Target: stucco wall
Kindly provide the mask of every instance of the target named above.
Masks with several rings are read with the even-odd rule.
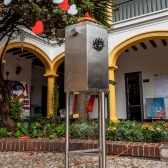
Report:
[[[3,74],[4,80],[8,80],[15,81],[25,82],[27,83],[28,91],[29,101],[31,96],[30,90],[31,84],[31,60],[29,59],[24,58],[20,58],[20,57],[16,55],[12,55],[12,53],[6,53],[4,57],[4,58],[6,61],[6,62],[3,67]],[[21,72],[17,75],[16,73],[16,69],[17,65],[21,67],[22,68]],[[25,113],[22,114],[28,116],[31,114],[29,112],[25,112]],[[9,74],[8,78],[7,79],[6,73],[8,70]]]
[[[5,80],[7,80],[6,72],[8,71],[9,73],[8,80],[19,81],[23,82],[27,82],[29,98],[30,98],[30,94],[31,78],[31,59],[22,58],[18,56],[14,55],[11,54],[13,53],[6,53],[4,58],[6,61],[5,65],[4,66],[3,75]],[[22,68],[21,72],[17,75],[16,73],[16,69],[17,65],[21,66]]]
[[[12,80],[16,81],[27,82],[29,98],[30,99],[30,103],[34,105],[38,105],[41,106],[42,85],[47,86],[47,77],[42,76],[45,74],[45,69],[43,68],[34,66],[33,71],[32,70],[32,66],[31,59],[27,59],[23,57],[22,58],[16,55],[12,55],[12,53],[6,53],[4,58],[6,61],[6,62],[3,67],[3,75],[5,80],[7,80],[6,72],[8,71],[9,73],[8,80]],[[16,66],[19,65],[22,67],[21,73],[17,75],[16,72]],[[35,87],[32,93],[31,86]],[[19,61],[16,60],[19,59]],[[34,74],[33,72],[34,70]]]
[[[147,49],[142,49],[141,45],[136,45],[139,51],[135,51],[131,48],[130,48],[128,53],[126,52],[122,53],[118,59],[117,63],[118,69],[115,73],[115,80],[117,81],[116,88],[116,103],[117,117],[121,119],[125,119],[126,117],[126,106],[125,85],[125,76],[124,78],[125,73],[136,72],[141,71],[142,75],[142,80],[145,79],[149,79],[149,83],[142,83],[143,95],[143,103],[144,107],[145,117],[146,118],[145,102],[145,98],[153,98],[154,96],[154,91],[153,76],[157,74],[157,75],[164,74],[168,74],[168,57],[167,52],[168,54],[168,50],[167,46],[163,46],[161,40],[155,40],[157,47],[153,48],[149,42],[145,42],[146,46],[147,44]],[[165,106],[167,118],[168,118],[168,99],[165,99]]]
[[[163,30],[167,30],[168,24],[167,16],[168,12],[168,8],[163,10],[151,13],[144,15],[139,16],[121,21],[113,23],[112,25],[113,29],[109,34],[108,39],[109,45],[109,53],[118,45],[125,40],[129,38],[145,32]],[[154,36],[155,38],[155,33]]]
[[[31,73],[32,78],[30,79],[32,80],[31,85],[34,88],[32,92],[31,90],[31,104],[36,105],[37,105],[41,106],[41,102],[42,98],[41,99],[42,93],[42,85],[47,86],[47,77],[42,76],[45,74],[45,69],[43,68],[38,67],[34,66],[33,71]]]

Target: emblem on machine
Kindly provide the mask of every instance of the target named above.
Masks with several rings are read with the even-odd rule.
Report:
[[[104,46],[104,41],[102,39],[98,38],[96,38],[93,42],[93,48],[97,50],[97,51],[101,51],[105,45]]]

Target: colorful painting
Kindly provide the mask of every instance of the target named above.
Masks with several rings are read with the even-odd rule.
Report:
[[[164,102],[164,98],[146,98],[146,107],[147,117],[150,118],[156,118],[154,117],[158,118],[162,118],[166,117],[165,108]]]

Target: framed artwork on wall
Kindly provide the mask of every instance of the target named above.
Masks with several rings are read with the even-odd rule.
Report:
[[[164,118],[166,117],[165,106],[164,102],[164,98],[146,98],[146,109],[147,117],[150,118],[155,118],[153,117],[160,118]]]
[[[20,101],[23,102],[22,112],[23,116],[24,114],[29,115],[30,115],[30,103],[28,95],[28,89],[27,84],[26,82],[14,81],[9,81],[7,80],[5,81],[9,89],[11,95],[13,95],[15,97],[19,97]]]

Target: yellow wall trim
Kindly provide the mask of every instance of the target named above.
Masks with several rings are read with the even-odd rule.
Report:
[[[2,60],[2,64],[5,64],[6,62],[6,60]]]
[[[46,69],[46,73],[48,70],[49,72],[51,68],[50,67],[50,61],[51,63],[50,59],[47,54],[38,47],[33,44],[27,42],[23,42],[24,49],[25,49],[37,56],[42,62],[44,65]],[[14,48],[19,48],[21,47],[21,43],[18,41],[12,41],[14,42],[9,42],[9,43],[6,49],[5,54],[7,50]],[[0,49],[1,53],[4,47],[4,44]]]
[[[65,56],[65,52],[63,52],[61,53],[55,57],[55,58],[52,62],[52,66],[51,64],[53,71],[55,71],[56,72],[59,66],[64,60]]]
[[[113,66],[114,68],[116,65],[116,63],[118,58],[124,51],[132,46],[144,41],[148,40],[163,39],[168,39],[168,30],[153,30],[151,31],[143,32],[136,35],[130,37],[124,40],[120,43],[114,47],[114,49],[110,52],[109,57],[109,67]]]
[[[54,79],[57,75],[55,70],[54,72],[51,66],[52,64],[52,62],[46,53],[39,48],[33,44],[27,42],[23,42],[24,49],[25,49],[30,52],[34,54],[36,56],[41,60],[45,67],[46,74],[44,74],[44,76],[48,77],[48,83],[47,100],[47,117],[50,117],[53,113],[51,106],[51,102],[50,99],[51,101],[52,90],[54,86]],[[21,47],[21,43],[17,41],[13,41],[15,42],[10,42],[7,47],[5,52],[5,54],[7,50],[14,48],[19,48]],[[0,52],[2,52],[4,47],[3,45],[0,49]],[[4,59],[3,61],[5,61]]]
[[[108,66],[110,67],[108,68],[114,69],[115,70],[119,68],[117,66],[113,66],[112,64]]]
[[[52,76],[57,77],[58,77],[58,76],[55,71],[55,73],[49,72],[51,73],[47,73],[43,75],[46,77]]]

